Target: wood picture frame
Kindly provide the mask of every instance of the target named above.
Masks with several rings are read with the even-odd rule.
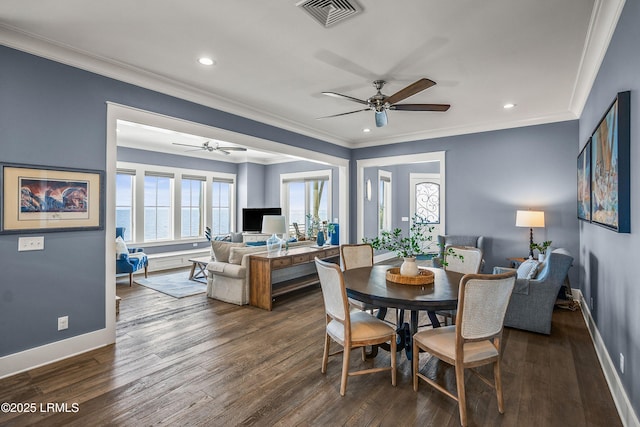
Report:
[[[577,158],[577,215],[578,219],[589,222],[591,222],[591,138],[585,144]]]
[[[0,200],[0,234],[16,233],[33,233],[104,229],[104,185],[105,175],[103,171],[6,163],[0,163],[0,186],[2,193]]]
[[[630,233],[630,91],[618,93],[615,99],[598,124],[591,137],[591,222],[620,233]]]

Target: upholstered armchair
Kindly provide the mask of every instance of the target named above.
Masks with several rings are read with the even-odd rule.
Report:
[[[128,248],[124,240],[125,227],[116,227],[116,274],[129,274],[129,283],[132,287],[132,274],[144,268],[145,276],[146,278],[148,275],[148,258],[141,248]]]
[[[530,279],[522,276],[527,273],[518,271],[518,277],[507,310],[504,322],[505,326],[550,335],[552,315],[559,291],[566,278],[573,259],[564,249],[558,249],[551,252],[546,261],[539,265],[537,274]],[[515,270],[513,269],[502,267],[494,267],[494,274],[502,273]],[[521,266],[522,271],[526,267]]]
[[[475,247],[479,249],[484,253],[484,236],[460,235],[438,235],[439,254],[433,261],[435,267],[443,267],[442,263],[444,255],[445,248],[451,246]],[[481,263],[479,273],[482,273],[484,265],[484,258]]]

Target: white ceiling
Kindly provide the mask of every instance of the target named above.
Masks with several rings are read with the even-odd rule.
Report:
[[[326,29],[297,6],[295,0],[248,1],[244,0],[210,0],[134,2],[127,0],[97,2],[82,0],[1,0],[0,5],[0,40],[2,44],[291,130],[350,147],[357,147],[574,119],[579,116],[625,0],[447,0],[357,0],[364,12]],[[389,81],[382,92],[389,95],[425,76],[438,84],[404,101],[411,103],[451,103],[448,113],[389,111],[389,125],[376,129],[372,110],[320,121],[317,117],[361,109],[359,104],[322,95],[322,91],[334,91],[364,100],[376,93],[371,83],[375,78]],[[217,61],[211,68],[200,65],[196,60],[204,54]],[[509,111],[502,108],[508,101],[517,105]]]

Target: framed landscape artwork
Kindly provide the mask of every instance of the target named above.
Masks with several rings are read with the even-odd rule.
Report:
[[[591,145],[589,139],[578,156],[577,165],[578,174],[577,179],[577,214],[579,220],[590,221],[591,219]]]
[[[65,168],[58,168],[13,164],[0,164],[0,189],[2,187],[0,233],[21,233],[104,229],[103,213],[104,172]]]
[[[620,92],[592,134],[591,143],[591,222],[600,225],[621,233],[630,233],[630,96],[630,92]]]

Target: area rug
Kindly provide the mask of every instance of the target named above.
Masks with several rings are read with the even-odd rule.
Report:
[[[135,283],[171,296],[177,298],[181,298],[207,292],[206,291],[207,285],[199,282],[188,279],[189,273],[188,271],[180,271],[182,272],[172,273],[172,274],[152,276],[148,278],[134,278]]]

